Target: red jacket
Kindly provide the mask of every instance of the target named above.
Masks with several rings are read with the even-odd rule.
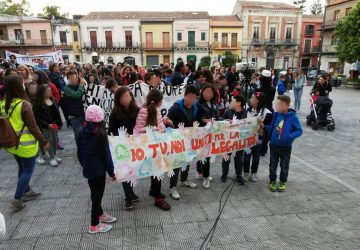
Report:
[[[49,82],[50,87],[52,91],[53,97],[57,104],[59,104],[61,98],[57,88],[52,82]]]

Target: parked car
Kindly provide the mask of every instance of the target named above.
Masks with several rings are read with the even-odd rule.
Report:
[[[325,75],[329,74],[325,71],[323,70],[319,70],[313,69],[315,70],[310,70],[307,74],[307,79],[310,80],[315,80],[317,79],[319,75]]]

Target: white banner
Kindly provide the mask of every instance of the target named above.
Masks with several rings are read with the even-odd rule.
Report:
[[[10,62],[10,55],[15,55],[17,63],[22,64],[36,66],[38,63],[40,58],[43,59],[45,64],[48,65],[53,62],[56,63],[63,63],[62,51],[60,50],[54,52],[46,53],[48,54],[36,55],[26,55],[14,53],[10,51],[6,50],[5,51],[5,56],[8,62],[9,60]]]

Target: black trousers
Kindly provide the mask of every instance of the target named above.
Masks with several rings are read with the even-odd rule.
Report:
[[[249,154],[245,153],[244,156],[244,172],[246,173],[250,173],[250,165],[251,159],[252,157],[251,169],[251,173],[257,173],[260,161],[260,156],[262,145],[263,144],[257,144],[251,148],[251,153]]]
[[[236,175],[237,177],[242,176],[243,164],[243,159],[244,151],[237,151],[235,154],[234,159],[234,163]],[[228,176],[230,161],[231,163],[231,155],[233,154],[229,154],[230,158],[229,160],[225,161],[225,159],[222,160],[222,178],[226,178]]]
[[[179,173],[180,171],[180,181],[183,182],[187,181],[190,165],[188,165],[185,171],[181,171],[181,168],[174,169],[174,174],[170,179],[170,188],[176,187],[177,185]]]
[[[88,183],[90,188],[91,194],[92,207],[91,212],[91,226],[95,226],[99,224],[99,216],[103,215],[103,210],[101,204],[105,188],[105,186],[106,176],[104,175],[103,177],[92,179],[88,179]]]
[[[161,198],[161,180],[158,180],[156,177],[152,176],[151,179],[151,183],[150,192],[154,194],[155,199],[157,199]]]
[[[125,195],[125,199],[126,201],[130,201],[134,199],[135,194],[132,187],[131,186],[130,182],[123,182],[122,184]]]
[[[206,158],[205,162],[199,161],[197,163],[197,171],[200,175],[201,173],[205,179],[206,178],[210,176],[210,158]]]

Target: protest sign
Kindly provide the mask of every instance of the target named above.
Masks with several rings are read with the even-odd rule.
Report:
[[[143,82],[138,82],[127,86],[133,93],[136,101],[139,106],[143,105],[145,103],[148,92],[153,88],[157,88],[163,93],[164,97],[161,112],[162,116],[166,116],[168,111],[172,107],[173,103],[183,97],[185,85],[175,86],[167,85],[163,85],[154,87],[150,86]],[[85,109],[89,106],[94,104],[100,106],[104,110],[105,114],[105,121],[108,125],[110,113],[113,107],[114,98],[114,94],[112,93],[102,85],[86,84],[83,99],[84,107]]]
[[[26,55],[14,53],[10,51],[6,50],[5,51],[5,55],[7,60],[9,61],[10,59],[10,55],[15,55],[17,63],[22,64],[36,66],[39,62],[39,58],[43,59],[45,64],[48,65],[53,62],[56,63],[63,63],[62,51],[60,50],[52,52],[46,54],[36,55]]]
[[[186,167],[191,161],[203,160],[208,157],[214,158],[218,155],[224,155],[241,150],[249,149],[257,143],[257,133],[259,126],[256,117],[239,120],[234,119],[231,126],[230,121],[217,121],[210,123],[205,127],[198,127],[198,123],[194,123],[194,127],[186,128],[182,126],[178,129],[172,129],[168,128],[165,133],[153,131],[149,127],[145,134],[129,136],[122,130],[119,131],[119,136],[110,136],[109,139],[110,148],[115,168],[115,174],[120,182],[130,181],[135,184],[139,178],[151,176],[155,176],[162,179],[167,171],[170,177],[173,173],[173,169]]]

